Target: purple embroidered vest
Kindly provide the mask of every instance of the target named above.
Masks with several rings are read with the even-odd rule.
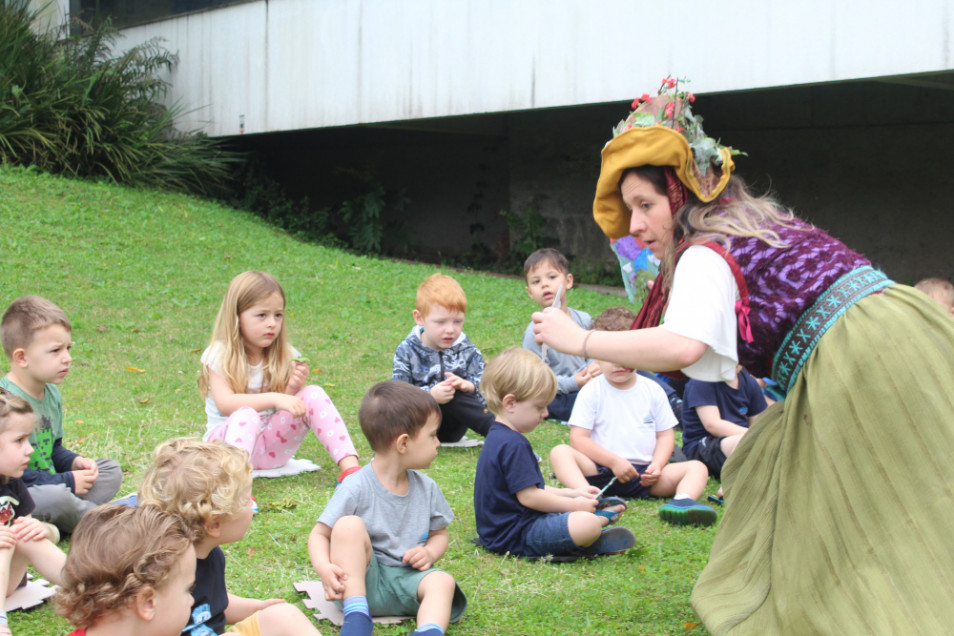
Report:
[[[776,248],[756,238],[733,237],[729,251],[738,263],[748,287],[753,342],[738,341],[739,362],[755,377],[771,377],[773,358],[785,337],[805,310],[810,307],[829,286],[851,270],[870,264],[868,260],[822,230],[816,229],[797,219],[794,228],[779,226],[774,229],[788,248]]]

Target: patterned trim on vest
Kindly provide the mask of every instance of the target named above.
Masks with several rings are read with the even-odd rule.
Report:
[[[816,301],[798,320],[786,336],[774,358],[771,377],[778,383],[778,388],[784,395],[790,391],[802,367],[822,336],[849,307],[865,296],[878,292],[894,283],[881,272],[869,266],[865,266],[853,270],[840,278],[818,297]]]

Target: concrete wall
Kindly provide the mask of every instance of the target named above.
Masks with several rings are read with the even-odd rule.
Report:
[[[862,251],[901,281],[931,275],[954,277],[954,259],[948,258],[952,229],[947,150],[954,145],[954,6],[947,0],[912,0],[902,6],[887,0],[735,0],[730,2],[610,0],[597,3],[578,0],[263,0],[162,21],[124,31],[129,44],[160,36],[179,56],[171,97],[197,109],[182,123],[257,148],[292,191],[309,194],[317,203],[335,186],[335,168],[372,166],[390,189],[404,188],[412,203],[403,220],[433,255],[468,252],[477,242],[505,251],[509,243],[499,209],[521,211],[532,205],[546,216],[566,252],[611,264],[612,256],[589,214],[599,165],[599,150],[636,93],[651,92],[665,74],[690,77],[708,132],[750,153],[739,161],[739,173],[759,187],[773,186],[784,202]]]
[[[710,134],[749,153],[737,159],[738,173],[758,191],[771,187],[782,202],[863,253],[899,281],[912,282],[931,274],[954,278],[954,260],[949,246],[954,235],[954,207],[948,194],[954,182],[945,154],[954,144],[954,90],[954,74],[907,79],[907,83],[872,81],[701,96],[694,106]],[[599,153],[614,124],[628,111],[629,100],[622,103],[419,121],[402,127],[366,126],[279,135],[246,136],[242,141],[261,152],[276,174],[299,194],[307,194],[318,203],[335,185],[334,167],[372,166],[388,188],[405,188],[411,204],[402,218],[407,228],[420,239],[422,258],[467,253],[477,242],[499,251],[510,246],[499,210],[523,211],[532,206],[548,219],[548,231],[558,237],[561,249],[580,258],[613,266],[615,259],[592,217],[592,199],[600,162]],[[471,232],[477,222],[485,229]]]
[[[670,73],[692,78],[696,93],[714,93],[954,69],[954,10],[948,0],[909,0],[902,6],[891,0],[753,0],[660,2],[656,0],[263,0],[183,16],[124,30],[128,44],[159,36],[181,59],[173,73],[171,98],[198,110],[184,121],[184,128],[202,127],[212,136],[246,134],[571,106],[631,100],[635,89],[648,90]]]
[[[748,153],[737,159],[737,172],[759,192],[772,188],[781,202],[866,255],[898,281],[909,282],[936,275],[954,279],[954,254],[950,246],[954,233],[954,205],[949,198],[954,175],[946,158],[948,149],[954,147],[954,92],[948,87],[954,78],[949,73],[929,81],[927,77],[908,82],[860,82],[715,95],[698,98],[694,109],[705,118],[707,133]],[[592,198],[599,167],[599,151],[609,136],[609,129],[629,107],[622,103],[612,113],[608,107],[513,116],[511,147],[511,202],[514,207],[535,198],[546,201],[545,212],[561,230],[562,244],[577,254],[612,260],[591,215]],[[594,121],[602,125],[594,132]]]

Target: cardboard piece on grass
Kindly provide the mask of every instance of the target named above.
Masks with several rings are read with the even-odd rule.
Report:
[[[302,600],[306,608],[316,610],[315,618],[319,620],[328,620],[338,627],[343,624],[344,618],[342,609],[330,601],[325,600],[325,596],[323,586],[320,580],[304,581],[294,583],[294,588],[300,593],[308,594],[308,598]],[[383,624],[398,624],[407,619],[414,619],[414,616],[377,616],[372,619],[374,623]]]
[[[50,586],[49,582],[43,579],[33,579],[31,578],[24,587],[18,588],[6,598],[4,611],[9,612],[17,610],[23,610],[32,608],[42,604],[48,598],[54,595],[58,586]]]
[[[253,470],[253,478],[263,477],[261,478],[273,478],[296,475],[302,473],[320,470],[320,466],[307,459],[291,458],[285,465],[270,469]]]

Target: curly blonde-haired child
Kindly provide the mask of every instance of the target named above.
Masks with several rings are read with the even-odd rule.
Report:
[[[234,277],[230,283],[217,315],[210,344],[201,357],[202,366],[199,387],[206,404],[207,428],[203,440],[222,440],[247,452],[255,469],[268,469],[283,466],[292,458],[310,429],[342,470],[338,482],[359,469],[357,453],[342,418],[324,390],[316,385],[305,385],[309,375],[309,367],[290,343],[285,322],[286,296],[279,282],[267,272],[247,271]]]
[[[68,636],[175,636],[181,633],[189,619],[193,602],[191,591],[195,577],[196,561],[191,532],[181,519],[152,506],[136,507],[107,503],[86,514],[74,532],[63,572],[63,582],[56,598],[57,612],[79,628]]]
[[[225,580],[225,557],[220,545],[239,541],[245,536],[253,514],[251,465],[245,451],[219,440],[205,442],[189,438],[175,438],[157,447],[138,491],[139,505],[156,507],[182,519],[191,532],[197,560],[190,621],[184,631],[194,635],[234,633],[250,636],[305,636],[319,634],[306,616],[294,606],[278,598],[260,600],[236,596],[228,592]]]

